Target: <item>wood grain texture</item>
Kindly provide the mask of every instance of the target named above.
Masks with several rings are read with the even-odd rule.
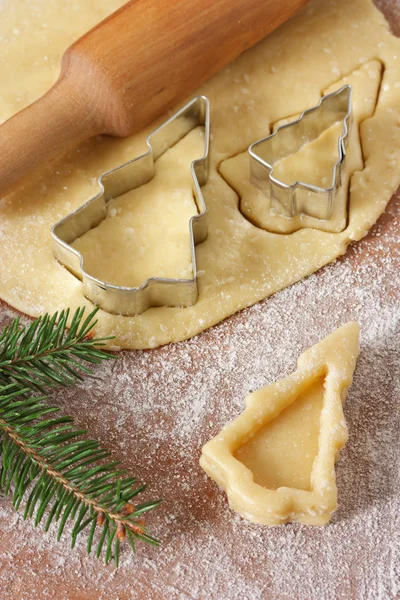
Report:
[[[128,548],[122,550],[120,570],[86,556],[84,535],[75,552],[70,552],[68,534],[63,542],[56,543],[54,529],[45,534],[12,510],[9,498],[0,498],[0,597],[5,600],[396,600],[399,587],[400,529],[399,433],[400,397],[395,385],[399,375],[400,335],[394,340],[389,325],[399,294],[395,265],[400,263],[400,198],[398,194],[366,238],[350,247],[346,255],[301,283],[237,314],[192,340],[146,352],[122,352],[118,361],[101,368],[82,385],[54,393],[53,402],[112,451],[113,457],[148,485],[147,499],[163,496],[165,502],[148,518],[152,531],[164,540],[161,550],[141,546],[135,559]],[[229,510],[225,495],[202,471],[198,463],[201,446],[219,431],[226,421],[242,412],[245,393],[279,379],[292,371],[300,353],[339,325],[355,317],[360,321],[362,330],[361,352],[345,407],[350,438],[336,469],[340,507],[331,524],[322,529],[293,524],[276,528],[263,528],[248,523]],[[0,326],[16,312],[1,304]],[[365,335],[368,329],[376,330],[376,341]]]
[[[60,79],[45,96],[0,127],[0,198],[22,182],[25,176],[66,152],[79,142],[101,133],[124,137],[148,124],[251,46],[290,17],[306,0],[207,0],[132,0],[72,45],[64,54]]]
[[[400,523],[399,438],[400,400],[398,387],[400,335],[391,329],[399,302],[400,218],[400,194],[396,195],[368,236],[348,249],[346,255],[306,280],[234,316],[192,340],[147,352],[122,352],[119,361],[100,369],[84,385],[54,394],[53,402],[99,439],[127,469],[149,485],[148,497],[162,496],[165,502],[149,519],[153,531],[165,541],[161,550],[142,547],[134,560],[123,550],[120,571],[85,556],[84,542],[71,554],[68,537],[60,544],[56,543],[53,530],[45,534],[12,510],[9,499],[0,497],[0,600],[276,600],[394,600],[400,598]],[[198,466],[201,445],[217,433],[225,422],[242,411],[244,393],[289,374],[299,353],[340,324],[352,318],[359,320],[362,326],[361,353],[345,408],[351,439],[342,454],[337,471],[340,507],[331,525],[323,529],[294,525],[265,530],[237,518],[227,506],[226,498]],[[382,0],[376,4],[387,13],[394,30],[400,31],[400,2]],[[16,313],[3,303],[0,307],[0,324],[4,324]]]

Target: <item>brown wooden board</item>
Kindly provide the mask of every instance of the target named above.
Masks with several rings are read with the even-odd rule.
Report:
[[[52,401],[107,447],[129,472],[148,484],[147,498],[163,497],[164,503],[148,517],[152,533],[164,541],[160,549],[140,545],[136,558],[127,547],[122,551],[120,570],[85,555],[85,535],[74,551],[69,550],[68,530],[60,544],[55,541],[54,528],[45,534],[12,510],[10,500],[0,496],[0,600],[131,600],[197,600],[382,600],[400,598],[400,314],[399,310],[400,260],[400,197],[398,193],[368,237],[350,247],[346,255],[305,280],[232,317],[192,340],[146,352],[121,352],[119,360],[102,365],[81,385],[52,394]],[[201,446],[242,410],[244,395],[293,371],[299,353],[351,318],[359,321],[362,329],[361,353],[345,408],[350,438],[337,467],[340,508],[328,526],[319,529],[295,524],[271,529],[250,524],[229,510],[225,494],[203,473],[198,463]],[[395,33],[400,33],[400,2],[381,0],[376,4],[384,11]],[[4,304],[0,304],[0,324],[4,324],[17,313]]]

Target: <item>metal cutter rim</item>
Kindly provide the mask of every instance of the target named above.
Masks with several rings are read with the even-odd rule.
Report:
[[[250,158],[250,179],[252,184],[265,193],[267,183],[269,187],[268,192],[271,198],[271,206],[275,195],[279,202],[274,204],[274,212],[282,216],[291,217],[301,214],[309,214],[316,217],[305,210],[301,211],[297,210],[295,193],[300,188],[327,198],[326,209],[323,219],[329,219],[332,214],[334,196],[341,184],[341,172],[346,156],[346,148],[350,129],[352,112],[352,87],[349,83],[333,92],[322,96],[316,105],[302,112],[298,118],[277,128],[273,133],[255,142],[249,146],[248,151]],[[316,119],[328,102],[338,104],[336,111],[340,112],[339,104],[342,98],[346,99],[347,105],[343,120],[342,132],[338,139],[338,159],[333,167],[330,187],[321,187],[298,180],[291,184],[287,184],[276,178],[273,174],[274,166],[283,156],[274,159],[271,150],[274,141],[281,133],[293,128],[298,128],[302,121],[310,117]],[[286,204],[287,210],[281,212],[278,207],[280,202],[278,196],[282,198],[282,194],[289,194],[289,200]],[[267,160],[260,155],[260,150],[266,151],[271,153],[271,159]],[[307,142],[298,145],[297,151]],[[320,129],[319,135],[324,130]]]
[[[77,209],[54,225],[51,230],[54,254],[58,261],[82,281],[85,295],[92,302],[110,313],[131,316],[141,313],[153,306],[189,306],[194,304],[198,298],[197,279],[197,267],[195,246],[207,238],[207,228],[206,217],[207,209],[201,189],[208,179],[208,167],[210,128],[210,114],[209,101],[206,96],[196,96],[146,137],[147,152],[99,176],[98,183],[100,190],[97,194]],[[100,223],[107,215],[107,206],[111,199],[115,198],[150,181],[155,176],[155,163],[158,158],[196,127],[204,125],[204,154],[190,164],[194,195],[199,213],[190,218],[189,223],[190,245],[193,271],[193,277],[188,279],[156,277],[150,277],[136,287],[121,286],[106,282],[89,274],[83,267],[83,257],[80,252],[70,246],[73,241]],[[135,175],[137,184],[131,185],[126,182],[117,184],[117,193],[109,193],[115,190],[115,185],[109,192],[110,183],[120,174],[124,180],[124,171],[129,171],[125,179],[129,179],[129,172],[134,173],[141,169],[145,172],[142,176]],[[175,124],[182,125],[182,131],[174,133]],[[168,141],[168,133],[173,136]]]

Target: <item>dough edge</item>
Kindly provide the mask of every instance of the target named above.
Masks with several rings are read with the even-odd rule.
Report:
[[[380,59],[385,67],[383,83],[374,116],[362,124],[361,132],[365,169],[354,174],[351,182],[350,223],[341,234],[328,234],[313,230],[302,230],[288,236],[280,236],[259,230],[245,219],[237,209],[237,197],[217,172],[218,164],[232,152],[232,144],[237,154],[265,132],[265,122],[247,115],[238,117],[238,128],[243,127],[239,148],[237,138],[230,142],[222,139],[223,127],[216,133],[215,128],[224,116],[229,123],[233,106],[226,102],[223,91],[227,79],[244,74],[269,54],[279,35],[283,45],[296,44],[296,35],[302,35],[308,18],[318,18],[322,3],[313,2],[291,21],[237,60],[226,70],[198,90],[210,96],[212,109],[211,120],[215,135],[211,157],[210,179],[203,191],[210,210],[210,238],[197,249],[198,267],[201,271],[210,254],[221,248],[215,241],[215,227],[221,218],[224,223],[223,247],[229,249],[220,266],[214,263],[219,273],[210,272],[199,279],[199,299],[195,306],[184,309],[155,308],[135,317],[119,317],[99,311],[95,333],[99,336],[114,335],[113,348],[144,349],[190,338],[234,313],[253,304],[309,275],[346,252],[347,244],[361,239],[381,215],[400,182],[400,170],[387,168],[388,156],[393,161],[400,161],[400,116],[395,107],[400,105],[400,89],[395,87],[399,71],[396,52],[400,53],[400,41],[390,33],[383,17],[369,0],[357,0],[354,13],[358,14],[362,25],[370,23],[370,29],[364,32],[364,43],[358,39],[357,54],[341,56],[339,67],[342,76],[369,60]],[[40,289],[49,284],[52,290],[41,302],[37,302],[38,289],[28,286],[29,294],[14,294],[7,281],[0,282],[0,297],[18,310],[32,316],[70,306],[71,310],[80,305],[92,306],[83,296],[80,282],[53,260],[49,272],[41,276]],[[347,11],[345,0],[339,0],[331,11],[336,9],[335,29],[330,32],[335,39],[346,34]],[[328,86],[336,78],[321,73],[322,80],[315,81],[305,101],[309,104],[315,92]],[[268,123],[300,110],[298,104],[290,110],[292,100],[287,98],[281,113],[268,115]],[[243,256],[238,256],[235,245],[240,246],[246,240],[246,260],[251,272],[243,276],[242,265]],[[313,246],[312,256],[299,258],[298,247],[305,243]],[[153,126],[132,137],[138,147]],[[366,39],[375,54],[363,54],[361,63],[357,61],[365,49]],[[218,214],[222,198],[226,203],[222,216]],[[316,43],[317,32],[308,39],[310,46]],[[252,273],[254,259],[259,261],[258,270]],[[279,256],[279,265],[268,263],[274,257]],[[12,262],[3,262],[2,269],[13,267]],[[231,274],[236,261],[238,265],[237,273]],[[231,214],[233,226],[225,222]],[[329,14],[322,17],[324,28]],[[57,209],[67,215],[64,205]],[[264,89],[271,84],[267,76]],[[384,151],[378,144],[384,140]],[[379,131],[379,140],[373,135]],[[272,113],[279,108],[271,107]]]

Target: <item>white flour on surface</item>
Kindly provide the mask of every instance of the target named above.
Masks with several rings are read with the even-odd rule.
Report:
[[[165,501],[147,517],[152,534],[164,541],[160,549],[139,545],[136,558],[127,546],[122,549],[120,570],[85,555],[86,533],[71,552],[68,527],[61,542],[57,544],[54,527],[46,534],[13,510],[9,498],[0,497],[0,600],[400,600],[400,241],[400,200],[396,200],[366,238],[348,250],[346,256],[299,283],[246,310],[189,341],[151,351],[121,353],[117,361],[103,364],[79,386],[54,393],[50,401],[75,418],[77,426],[87,427],[90,436],[100,440],[126,468],[149,486],[142,500],[160,497]],[[361,352],[345,408],[350,437],[337,466],[339,509],[328,526],[319,529],[293,523],[273,529],[250,524],[229,509],[225,494],[204,474],[198,463],[201,446],[244,409],[244,395],[293,372],[298,355],[337,327],[353,318],[361,324]],[[375,3],[397,27],[400,34],[400,2],[381,0]],[[17,314],[2,303],[0,310],[0,327]],[[0,0],[0,13],[6,3]]]
[[[0,587],[2,600],[101,599],[296,600],[391,600],[400,597],[400,428],[400,317],[399,202],[394,202],[368,238],[351,248],[346,256],[309,278],[240,313],[192,340],[152,351],[120,353],[118,360],[101,365],[82,385],[55,393],[52,401],[74,417],[119,458],[130,473],[149,483],[146,498],[163,497],[165,502],[148,517],[152,533],[164,540],[161,550],[141,545],[136,558],[126,546],[119,571],[85,555],[85,533],[76,551],[70,551],[68,533],[60,544],[55,541],[54,529],[45,534],[12,510],[9,499],[0,499]],[[229,509],[225,495],[202,471],[198,464],[201,446],[244,409],[244,395],[291,372],[300,353],[340,325],[353,318],[361,324],[361,352],[345,407],[350,436],[337,467],[339,508],[331,523],[323,529],[297,525],[267,528],[249,524]],[[4,307],[0,317],[6,322],[15,313]]]

